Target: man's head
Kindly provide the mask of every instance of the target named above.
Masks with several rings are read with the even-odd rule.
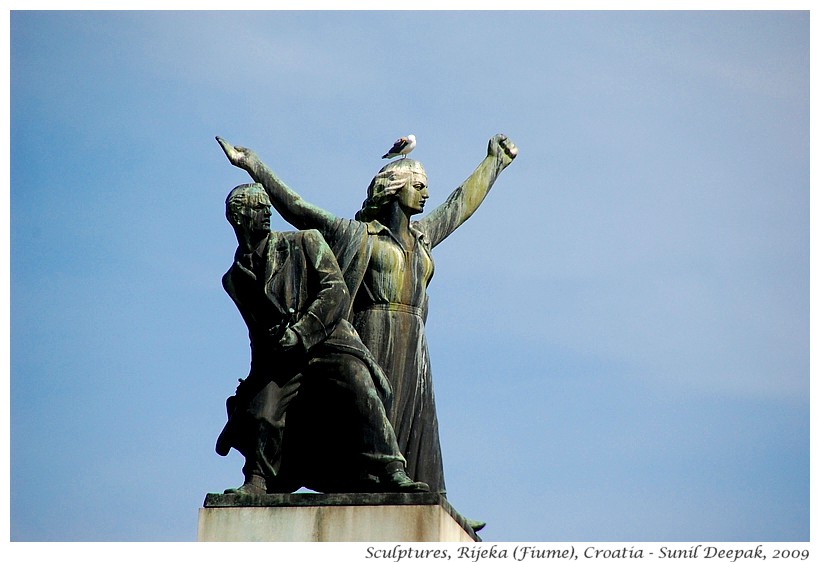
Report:
[[[238,234],[242,233],[252,238],[256,238],[266,235],[270,232],[271,202],[263,187],[259,183],[239,185],[230,192],[226,200],[226,217]]]

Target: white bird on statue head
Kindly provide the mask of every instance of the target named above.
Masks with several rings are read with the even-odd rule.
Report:
[[[388,159],[400,155],[404,157],[414,149],[416,145],[416,140],[415,135],[411,134],[404,137],[398,138],[388,152],[381,157]]]

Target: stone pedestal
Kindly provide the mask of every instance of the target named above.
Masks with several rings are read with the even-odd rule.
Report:
[[[480,540],[461,515],[457,513],[440,493],[333,494],[270,494],[262,496],[207,494],[203,508],[199,510],[198,541],[219,541],[330,542],[476,542]]]

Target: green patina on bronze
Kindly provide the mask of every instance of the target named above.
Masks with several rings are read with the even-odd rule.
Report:
[[[231,163],[247,171],[254,180],[263,186],[277,212],[297,229],[316,229],[321,233],[334,254],[350,296],[346,316],[386,376],[392,389],[392,400],[386,404],[387,417],[394,430],[398,445],[407,462],[406,469],[411,479],[427,483],[431,491],[444,492],[445,488],[437,417],[424,324],[427,312],[427,287],[433,275],[434,267],[431,251],[474,213],[486,197],[498,176],[517,156],[517,147],[502,134],[490,139],[486,156],[471,175],[451,193],[445,202],[420,220],[410,220],[422,212],[427,198],[427,178],[421,163],[405,158],[391,162],[377,173],[370,185],[362,210],[352,220],[338,217],[305,200],[289,187],[249,149],[234,146],[216,137]]]
[[[226,490],[229,495],[259,495],[275,492],[292,492],[303,486],[322,492],[429,492],[428,485],[411,481],[404,470],[406,465],[384,407],[391,399],[390,383],[347,319],[350,296],[334,255],[319,232],[312,230],[282,233],[270,231],[271,200],[260,184],[244,184],[232,189],[226,201],[226,217],[234,229],[238,244],[233,264],[223,278],[223,287],[235,303],[248,328],[251,350],[251,371],[227,402],[228,420],[216,443],[216,452],[225,456],[233,447],[245,457],[243,486]]]

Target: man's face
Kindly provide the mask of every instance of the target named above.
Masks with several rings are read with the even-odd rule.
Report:
[[[424,171],[413,171],[410,175],[406,184],[398,191],[398,199],[400,206],[411,214],[417,214],[422,212],[426,201],[429,196],[427,185],[427,178]]]
[[[249,196],[246,204],[239,214],[238,219],[239,225],[253,235],[268,234],[270,231],[271,203],[267,195],[263,193],[252,193]]]

